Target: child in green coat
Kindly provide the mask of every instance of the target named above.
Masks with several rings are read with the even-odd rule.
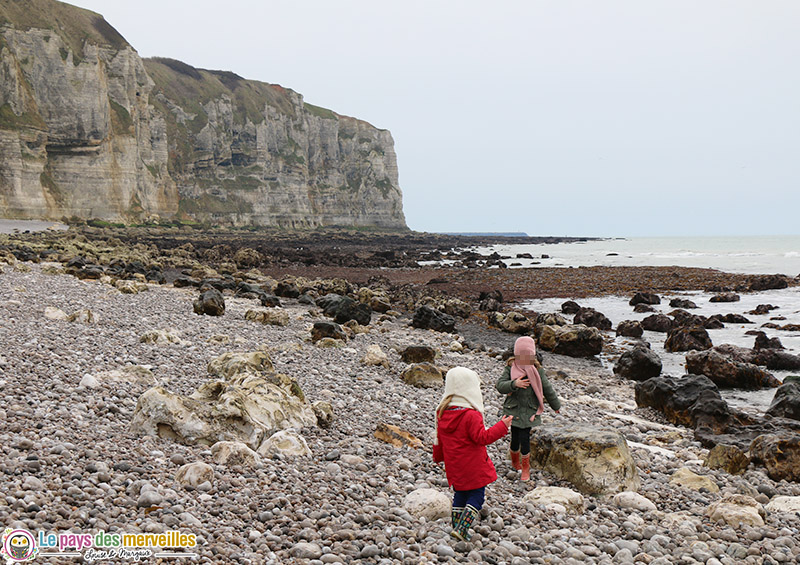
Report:
[[[511,436],[510,457],[514,468],[521,471],[520,479],[527,482],[530,478],[530,429],[541,424],[541,416],[545,399],[557,414],[560,410],[561,404],[557,394],[547,378],[543,369],[536,359],[535,341],[530,337],[524,336],[516,340],[514,348],[514,357],[510,358],[502,375],[496,384],[496,389],[501,393],[507,395],[503,405],[502,414],[514,416],[511,426]]]

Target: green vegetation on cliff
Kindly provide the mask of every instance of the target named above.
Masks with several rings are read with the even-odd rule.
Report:
[[[99,14],[67,4],[50,0],[0,0],[0,25],[11,24],[17,29],[24,31],[31,29],[43,29],[52,30],[54,34],[60,37],[73,53],[73,57],[78,61],[82,57],[84,44],[87,40],[94,44],[106,46],[119,50],[129,46],[128,42]]]

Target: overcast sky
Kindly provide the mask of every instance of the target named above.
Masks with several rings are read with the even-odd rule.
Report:
[[[307,101],[391,130],[395,142],[408,227],[422,231],[523,231],[533,235],[593,236],[798,234],[800,204],[800,3],[795,0],[612,0],[486,1],[264,0],[76,0],[72,3],[101,13],[144,56],[167,56],[201,68],[230,70],[246,78],[281,84],[301,93]]]

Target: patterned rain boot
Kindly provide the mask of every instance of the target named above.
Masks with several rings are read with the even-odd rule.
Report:
[[[518,451],[509,450],[509,455],[513,469],[517,470],[521,470],[520,456],[520,452]]]
[[[530,481],[530,454],[526,454],[521,456],[521,470],[520,481]]]
[[[455,537],[464,541],[469,541],[472,535],[469,531],[470,528],[477,519],[479,511],[471,505],[467,505],[465,508],[455,531]]]
[[[452,507],[451,512],[451,530],[450,535],[458,539],[462,539],[457,532],[457,528],[460,520],[464,512],[464,507]]]

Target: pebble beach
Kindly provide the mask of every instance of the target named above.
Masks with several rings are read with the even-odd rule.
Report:
[[[800,514],[764,509],[778,497],[800,497],[800,484],[770,479],[761,468],[751,466],[740,476],[702,466],[708,451],[693,439],[692,431],[671,425],[653,411],[635,407],[633,383],[616,378],[597,361],[544,354],[544,366],[564,405],[560,415],[545,411],[544,426],[568,422],[623,432],[642,481],[637,498],[577,495],[568,501],[535,504],[523,497],[539,487],[571,488],[570,484],[535,468],[530,482],[522,483],[506,458],[507,437],[488,448],[500,478],[487,488],[487,501],[471,542],[459,542],[449,536],[449,518],[430,519],[409,512],[408,494],[433,491],[450,498],[444,470],[432,462],[430,449],[440,389],[411,387],[398,377],[406,366],[398,353],[412,344],[434,347],[438,367],[467,366],[482,375],[487,425],[495,423],[502,398],[493,387],[504,365],[493,348],[477,347],[458,335],[413,328],[404,314],[379,316],[340,347],[322,348],[309,341],[312,323],[325,319],[318,307],[282,298],[289,325],[271,327],[244,318],[259,301],[227,296],[224,316],[198,316],[191,310],[197,291],[150,283],[144,291],[126,295],[107,283],[58,274],[58,265],[19,263],[2,267],[0,294],[0,382],[5,393],[0,400],[1,472],[0,523],[32,531],[135,532],[160,533],[178,529],[197,534],[194,563],[488,563],[520,565],[526,563],[631,563],[670,564],[800,563]],[[209,448],[131,432],[131,420],[140,396],[155,385],[186,396],[211,379],[206,366],[225,352],[267,351],[277,371],[296,380],[308,401],[328,401],[334,414],[330,427],[310,426],[299,430],[312,455],[263,457],[254,465],[216,464]],[[708,516],[710,506],[733,494],[750,496],[760,507],[764,525],[746,525]],[[379,424],[394,424],[422,441],[422,447],[397,447],[374,437]],[[197,487],[187,487],[175,478],[181,467],[198,461],[211,466],[214,477]],[[717,487],[686,488],[669,482],[683,467],[706,478]],[[44,316],[48,306],[67,313],[90,309],[94,319],[74,322]],[[151,330],[167,330],[178,339],[168,344],[141,343],[140,337]],[[377,346],[386,358],[382,365],[365,364],[364,357]],[[492,340],[513,345],[514,335],[496,332]],[[48,563],[79,563],[79,558],[48,558]],[[139,371],[119,372],[135,365]]]

